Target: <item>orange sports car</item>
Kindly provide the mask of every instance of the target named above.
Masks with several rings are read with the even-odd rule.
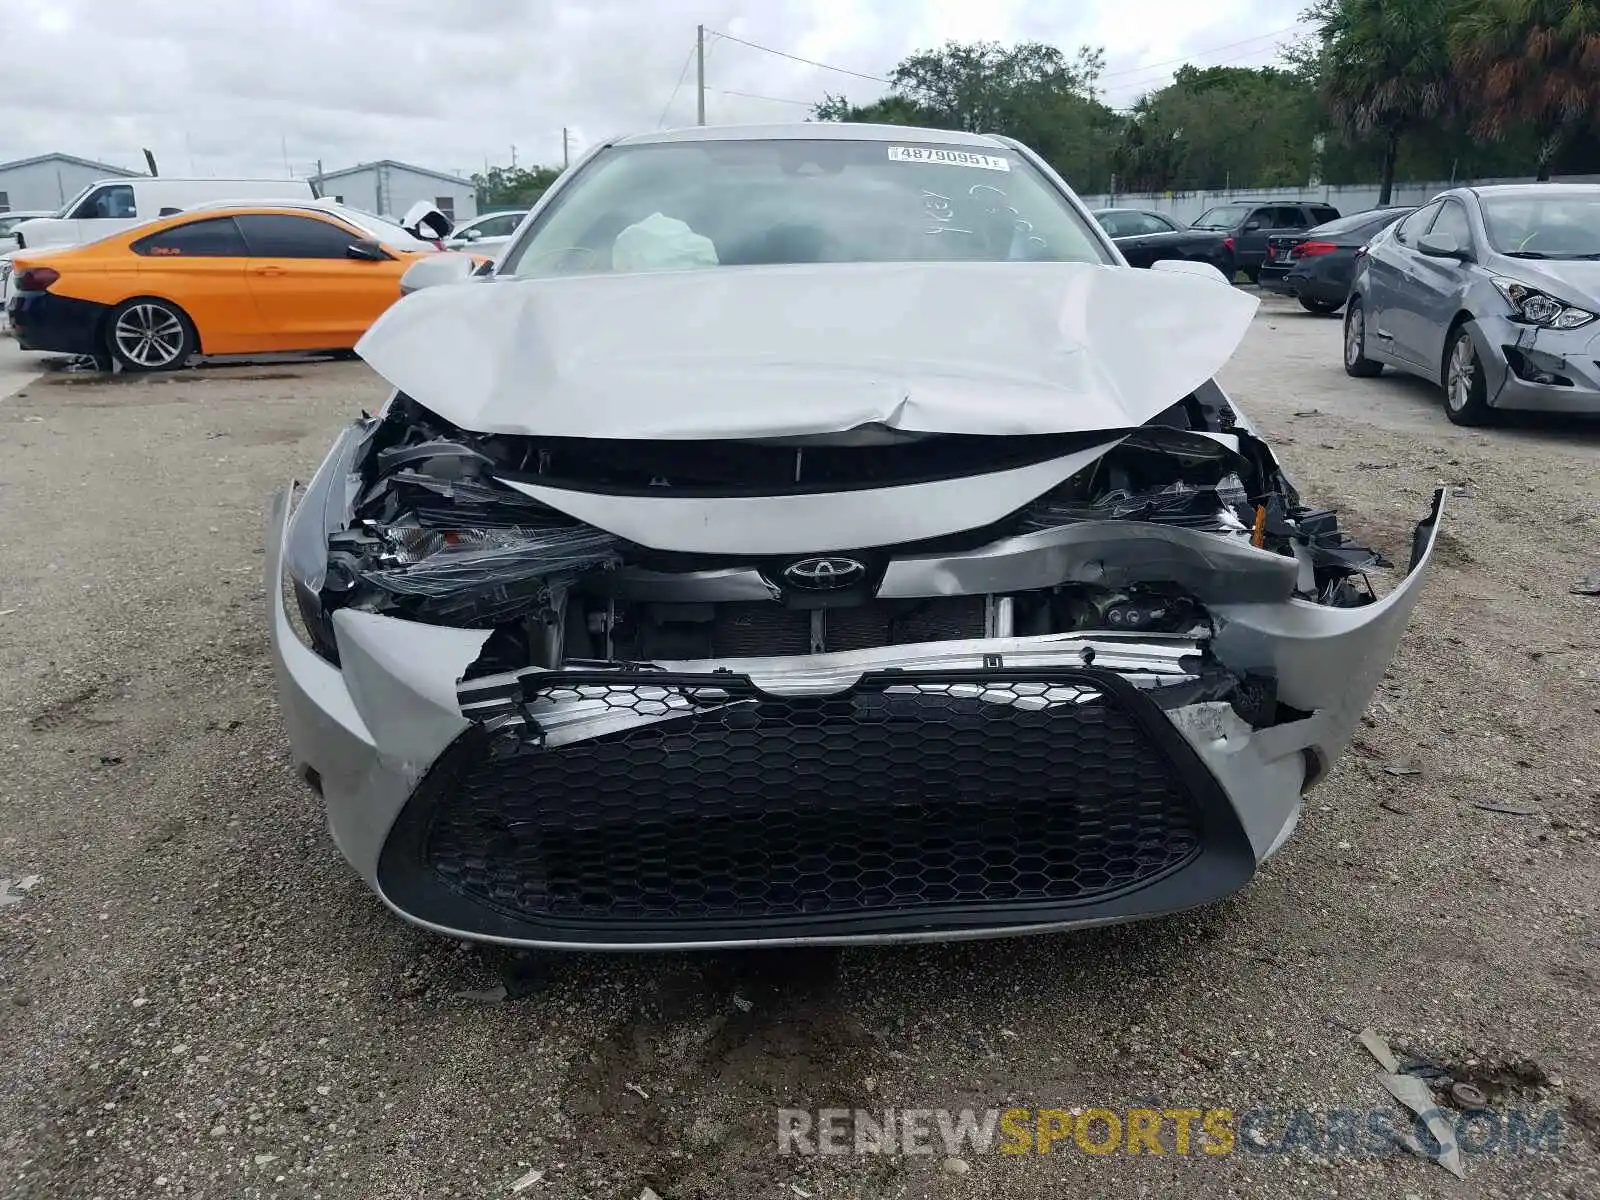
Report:
[[[390,221],[329,201],[212,204],[150,222],[89,244],[27,252],[14,256],[8,316],[23,349],[114,358],[131,371],[174,370],[195,354],[216,355],[348,349],[399,295],[400,277],[418,256],[440,251]]]

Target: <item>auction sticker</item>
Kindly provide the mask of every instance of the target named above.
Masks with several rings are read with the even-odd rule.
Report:
[[[890,145],[887,150],[890,161],[929,163],[960,166],[1003,172],[1010,172],[1010,162],[1004,156],[994,156],[962,150],[945,148],[932,148]]]

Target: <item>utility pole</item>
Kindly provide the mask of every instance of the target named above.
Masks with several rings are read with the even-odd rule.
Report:
[[[510,148],[511,150],[511,167],[514,171],[516,167],[516,148],[513,143]]]
[[[705,28],[702,24],[697,27],[697,44],[696,48],[697,68],[697,123],[701,126],[706,125],[705,104]]]
[[[563,139],[563,161],[564,169],[570,165],[569,138],[567,127],[563,127],[562,133]]]

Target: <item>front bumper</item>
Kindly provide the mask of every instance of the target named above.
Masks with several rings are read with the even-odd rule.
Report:
[[[1469,323],[1484,367],[1488,400],[1490,407],[1578,415],[1600,415],[1600,334],[1591,327],[1565,331],[1534,327],[1491,314]]]
[[[489,635],[343,610],[333,616],[340,668],[305,647],[291,623],[282,586],[289,494],[273,505],[268,559],[271,636],[281,701],[297,766],[320,789],[338,848],[394,912],[440,934],[519,946],[621,950],[940,940],[1049,931],[1159,915],[1214,901],[1240,888],[1293,831],[1304,791],[1342,750],[1391,656],[1428,566],[1443,496],[1419,529],[1410,574],[1387,598],[1359,609],[1326,609],[1298,601],[1214,605],[1218,651],[1231,668],[1275,675],[1281,702],[1308,715],[1259,730],[1207,690],[1211,666],[1187,638],[1059,635],[931,643],[811,656],[652,664],[644,669],[521,673],[460,683]]]

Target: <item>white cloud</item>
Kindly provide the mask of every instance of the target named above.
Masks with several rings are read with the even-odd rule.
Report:
[[[1075,6],[1031,5],[1012,0],[666,0],[476,0],[451,9],[432,0],[54,0],[6,7],[7,67],[0,88],[0,159],[58,150],[134,168],[150,146],[166,172],[224,176],[285,173],[308,174],[319,159],[330,169],[384,156],[465,173],[507,161],[560,163],[562,126],[576,133],[572,153],[609,134],[655,128],[671,95],[667,125],[695,121],[694,65],[672,95],[700,22],[733,36],[870,75],[885,76],[904,55],[951,40],[1038,38],[1072,51],[1083,42],[1107,47],[1107,97],[1119,106],[1170,76],[1170,59],[1193,56],[1202,63],[1271,61],[1274,39],[1260,36],[1294,24],[1301,0],[1214,0],[1200,7],[1168,0]],[[712,37],[707,60],[708,119],[719,124],[801,119],[824,92],[843,92],[859,103],[875,97],[879,85]]]

